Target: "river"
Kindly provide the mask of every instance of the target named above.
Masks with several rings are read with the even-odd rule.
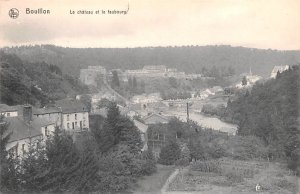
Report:
[[[206,116],[202,114],[193,112],[189,114],[189,119],[204,127],[209,128],[216,130],[223,131],[221,132],[226,132],[230,134],[235,135],[237,130],[237,125],[231,124],[220,120],[219,118]],[[182,120],[186,121],[186,113],[184,112],[168,112],[169,115],[173,115],[181,119]]]

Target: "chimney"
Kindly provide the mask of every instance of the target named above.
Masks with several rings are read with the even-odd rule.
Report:
[[[23,108],[23,120],[27,123],[28,123],[29,125],[30,121],[32,121],[32,106],[30,105],[24,105]]]

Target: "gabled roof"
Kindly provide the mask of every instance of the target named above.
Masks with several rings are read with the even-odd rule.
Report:
[[[154,123],[167,123],[169,120],[170,119],[162,115],[154,113],[150,114],[152,115],[147,116],[142,120],[146,121],[144,122],[147,123],[149,119],[150,122],[150,119],[154,119],[158,120]]]
[[[146,133],[148,128],[148,125],[145,124],[139,121],[134,119],[133,121],[135,125],[142,133]]]
[[[7,117],[9,118],[5,118],[5,120],[8,124],[8,129],[9,133],[12,132],[12,134],[10,137],[9,142],[11,142],[19,140],[37,136],[42,135],[42,133],[40,129],[35,126],[31,125],[29,125],[18,117]]]
[[[56,106],[62,110],[62,113],[71,113],[84,112],[88,112],[88,110],[83,103],[77,100],[71,99],[62,99],[64,100],[60,100],[56,101]]]

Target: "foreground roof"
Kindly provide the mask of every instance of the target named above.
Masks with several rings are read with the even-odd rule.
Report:
[[[42,135],[40,128],[36,127],[37,126],[27,124],[26,122],[21,119],[17,117],[7,117],[9,118],[5,118],[5,120],[8,124],[8,129],[9,133],[12,132],[12,134],[10,137],[9,142],[11,142],[19,140],[37,136]]]

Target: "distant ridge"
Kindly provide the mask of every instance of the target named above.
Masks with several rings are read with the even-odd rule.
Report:
[[[13,53],[17,55],[22,59],[32,62],[45,62],[49,64],[53,64],[58,66],[62,69],[63,73],[69,73],[78,77],[80,68],[85,68],[89,65],[101,65],[108,69],[113,69],[118,68],[123,69],[136,69],[141,68],[145,65],[165,65],[170,68],[173,68],[190,73],[200,73],[202,68],[211,66],[222,67],[232,66],[238,73],[248,72],[251,66],[252,72],[265,77],[270,76],[271,69],[276,65],[284,65],[282,64],[294,65],[300,63],[300,50],[291,50],[285,51],[266,49],[261,49],[241,47],[234,47],[227,45],[208,46],[154,47],[120,48],[67,48],[50,45],[41,45],[35,46],[6,47],[1,49],[9,53]]]

